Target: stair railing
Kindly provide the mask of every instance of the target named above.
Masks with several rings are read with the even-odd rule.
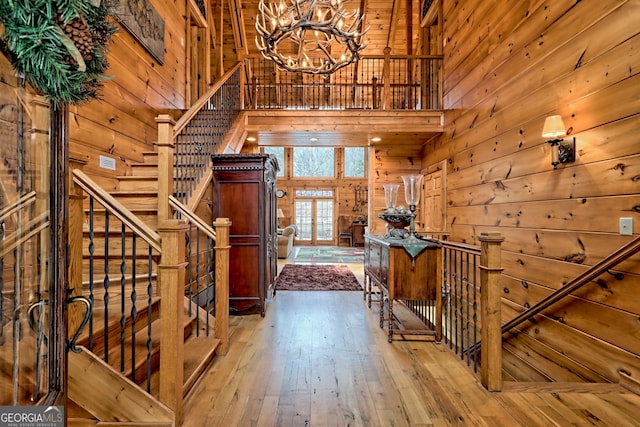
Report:
[[[479,248],[474,246],[442,240],[443,256],[443,339],[452,352],[457,355],[475,373],[479,372],[482,385],[490,391],[499,391],[502,387],[502,345],[499,332],[501,321],[500,298],[501,294],[500,277],[502,273],[501,262],[501,244],[504,239],[499,233],[482,233],[478,238],[481,244]]]
[[[569,282],[503,325],[501,329],[503,335],[507,332],[548,308],[592,281],[598,277],[621,263],[640,251],[640,236],[628,242],[628,243],[597,263]]]
[[[162,242],[162,256],[158,275],[162,302],[161,307],[162,334],[159,352],[164,355],[160,360],[160,400],[172,409],[179,420],[182,412],[183,396],[182,392],[183,370],[175,368],[182,365],[184,357],[183,352],[182,308],[188,274],[193,271],[190,261],[194,259],[190,251],[194,248],[184,242],[191,242],[191,224],[195,225],[199,237],[202,222],[188,217],[171,205],[171,198],[179,202],[189,210],[194,211],[210,181],[211,155],[221,150],[223,138],[242,109],[240,93],[240,62],[232,69],[187,111],[177,123],[167,114],[157,116],[158,130],[157,148],[158,156],[158,226]],[[215,331],[221,342],[218,352],[224,355],[228,349],[228,300],[229,230],[230,222],[226,219],[218,219],[213,222],[216,232],[215,262],[205,262],[204,277],[214,277],[215,289],[216,318]]]
[[[162,249],[161,237],[80,170],[82,162],[71,160],[69,215],[70,221],[69,234],[70,258],[69,279],[72,297],[83,295],[89,299],[92,307],[92,314],[89,318],[87,331],[77,341],[138,385],[146,382],[146,391],[151,392],[151,373],[158,362],[158,349],[152,347],[152,320],[159,315],[152,309],[158,302],[158,289],[156,285],[156,268]],[[81,322],[83,314],[73,306],[69,306],[69,330],[75,330]],[[83,248],[83,229],[88,233],[88,245]],[[89,262],[83,268],[83,259],[85,255]],[[140,253],[146,254],[143,258]]]
[[[185,205],[190,206],[189,201],[198,192],[199,184],[207,172],[211,170],[211,155],[222,151],[222,144],[225,136],[242,110],[241,87],[241,63],[237,63],[234,67],[225,73],[173,126],[171,138],[174,144],[174,152],[175,182],[172,195]]]
[[[190,261],[186,293],[190,300],[198,306],[205,308],[207,313],[212,313],[216,320],[216,336],[221,342],[219,350],[219,354],[227,354],[229,342],[228,329],[228,274],[223,271],[226,265],[228,271],[228,252],[229,248],[228,238],[230,222],[226,219],[218,219],[214,223],[218,233],[208,224],[174,197],[170,196],[170,205],[185,219],[196,228],[195,234],[190,226],[188,235],[189,239],[187,257]],[[207,332],[209,329],[209,315],[204,319]],[[195,312],[196,324],[200,323],[199,310]],[[201,249],[201,235],[204,235],[204,249]],[[203,263],[204,258],[203,275],[200,268]],[[217,266],[221,267],[219,275]],[[213,251],[216,258],[211,257]],[[188,315],[193,315],[190,310]]]
[[[364,55],[360,60],[335,72],[328,79],[321,75],[306,75],[302,73],[292,73],[279,71],[274,62],[264,58],[260,55],[249,55],[245,57],[246,80],[244,86],[244,96],[248,108],[253,109],[341,110],[354,109],[381,110],[442,110],[441,84],[442,78],[442,56],[432,55],[391,55],[388,47],[383,56]]]
[[[502,337],[506,333],[544,311],[631,257],[640,251],[640,237],[635,238],[591,267],[569,282],[504,324],[501,323],[502,290],[499,282],[502,269],[500,265],[500,243],[503,239],[498,235],[483,235],[479,239],[482,243],[479,265],[475,268],[466,265],[466,261],[460,261],[460,267],[452,267],[458,264],[445,261],[445,283],[461,283],[460,287],[445,286],[443,290],[444,312],[454,314],[445,321],[445,339],[455,340],[452,345],[456,354],[460,354],[463,360],[476,360],[480,352],[480,378],[483,385],[490,391],[500,391],[502,387]],[[470,317],[475,320],[475,316],[477,300],[468,293],[464,295],[472,271],[480,271],[480,306],[481,320],[479,325],[474,321],[472,326],[466,319]],[[463,334],[468,334],[470,330],[475,330],[481,324],[481,340],[466,340]],[[446,328],[452,324],[460,325],[454,327],[455,334],[450,333],[451,329]],[[459,299],[458,303],[452,302],[451,298]],[[477,360],[473,368],[477,372]],[[452,245],[448,241],[442,245]],[[450,274],[455,270],[461,273]],[[471,289],[475,292],[475,287],[471,285]],[[468,311],[473,309],[473,315]],[[461,290],[463,294],[459,296]]]

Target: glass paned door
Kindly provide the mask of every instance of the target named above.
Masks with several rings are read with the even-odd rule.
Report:
[[[64,190],[57,194],[51,191],[52,177],[49,173],[49,164],[59,165],[60,159],[51,160],[54,147],[45,131],[49,129],[48,120],[33,124],[28,119],[35,117],[40,120],[49,115],[47,107],[37,101],[32,104],[16,100],[10,125],[11,136],[2,141],[2,154],[5,161],[0,165],[0,367],[0,406],[63,406],[66,369],[65,344],[66,330],[62,313],[65,294],[64,283],[61,288],[53,275],[57,270],[59,255],[54,249],[53,231],[62,229],[50,224],[58,222],[58,216],[51,213],[52,194],[56,194],[56,200],[67,198]],[[64,109],[57,117],[68,117],[68,110]],[[40,112],[26,112],[25,108],[41,109]],[[50,135],[59,134],[58,128],[50,130]],[[56,176],[64,173],[55,171]],[[36,129],[32,136],[30,129]]]
[[[304,245],[312,245],[333,244],[333,199],[297,199],[295,203],[295,222],[299,229],[298,233],[297,243]]]

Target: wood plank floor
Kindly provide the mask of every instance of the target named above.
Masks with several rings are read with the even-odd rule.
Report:
[[[379,328],[377,309],[368,310],[360,292],[304,292],[280,291],[268,304],[266,318],[257,315],[231,316],[232,332],[230,351],[226,356],[218,356],[185,403],[183,425],[187,427],[220,426],[527,426],[640,426],[640,396],[615,388],[583,394],[568,387],[552,393],[547,388],[490,393],[483,389],[475,378],[443,344],[414,341],[387,342],[386,333]],[[360,281],[362,276],[361,267],[351,265]]]

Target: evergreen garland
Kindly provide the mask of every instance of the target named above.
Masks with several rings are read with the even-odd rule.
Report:
[[[107,54],[107,47],[116,28],[108,13],[112,8],[112,0],[0,0],[0,23],[4,25],[4,33],[0,35],[0,44],[15,68],[33,87],[44,95],[54,104],[63,103],[75,104],[97,98],[103,80],[108,78],[104,74],[108,67]]]

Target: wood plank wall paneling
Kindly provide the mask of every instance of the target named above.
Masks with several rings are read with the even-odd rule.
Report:
[[[212,10],[215,16],[215,23],[220,22],[220,14],[222,11],[222,30],[224,34],[224,41],[221,54],[224,70],[230,69],[241,59],[242,53],[237,51],[233,39],[233,35],[232,18],[230,12],[229,2],[235,0],[212,0]],[[255,46],[255,16],[257,12],[257,1],[254,8],[252,2],[242,1],[242,14],[245,20],[245,27],[247,38],[246,42],[252,46]],[[216,52],[216,61],[212,61],[212,67],[219,67],[220,52]],[[218,35],[220,34],[221,29],[217,27]],[[218,75],[216,71],[213,75]]]
[[[370,161],[369,194],[370,204],[369,219],[369,234],[386,234],[386,223],[377,216],[386,209],[383,185],[387,183],[396,183],[400,185],[397,201],[397,205],[407,207],[404,197],[404,188],[401,176],[412,174],[419,174],[421,169],[421,146],[377,144],[370,151]]]
[[[640,16],[639,1],[552,1],[479,2],[464,0],[444,2],[445,134],[424,146],[422,161],[423,168],[446,159],[449,163],[447,179],[447,224],[451,240],[474,243],[481,232],[497,231],[503,234],[503,321],[510,319],[629,241],[630,237],[619,235],[618,217],[633,217],[636,237],[640,232],[640,151],[637,138],[640,127],[639,29],[635,17]],[[640,256],[636,256],[615,268],[625,276],[621,281],[608,273],[514,331],[505,342],[504,378],[520,381],[619,381],[619,370],[629,371],[634,378],[640,377],[637,318],[640,314],[640,297],[636,290],[640,280]],[[545,116],[560,113],[576,142],[577,160],[552,170],[549,145],[540,137]]]
[[[71,107],[70,132],[70,150],[88,155],[88,163],[84,169],[108,190],[116,189],[116,175],[129,175],[129,164],[142,161],[142,152],[154,150],[154,143],[157,138],[157,126],[154,119],[158,114],[185,108],[186,75],[185,64],[185,29],[186,2],[176,2],[164,0],[150,0],[165,22],[165,45],[164,64],[160,65],[133,37],[128,31],[122,28],[114,35],[109,54],[110,67],[107,72],[113,79],[106,81],[99,100]],[[99,168],[99,155],[107,156],[116,159],[116,171]]]

